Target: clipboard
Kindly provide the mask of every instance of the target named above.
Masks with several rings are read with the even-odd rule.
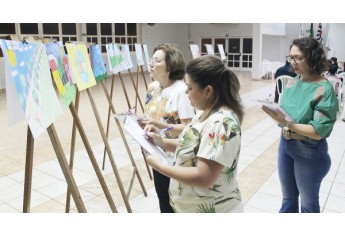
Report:
[[[168,158],[165,152],[159,147],[153,144],[145,138],[145,132],[139,125],[136,120],[135,120],[130,116],[128,115],[124,117],[123,122],[123,128],[146,152],[152,155],[156,155],[160,157],[162,161],[166,164],[168,164],[167,160]]]
[[[257,101],[260,102],[261,102],[263,107],[265,107],[272,111],[276,112],[279,111],[283,114],[284,114],[285,120],[291,122],[295,123],[295,121],[281,106],[276,103],[266,102],[264,102],[260,100]]]

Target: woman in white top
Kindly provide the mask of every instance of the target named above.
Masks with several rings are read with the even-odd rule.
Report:
[[[186,89],[186,85],[183,80],[185,73],[185,62],[182,54],[176,47],[167,44],[158,46],[154,49],[154,53],[150,65],[150,77],[155,80],[149,85],[145,102],[145,119],[137,121],[143,127],[149,124],[154,125],[160,129],[166,128],[169,126],[173,128],[164,134],[168,138],[176,138],[179,133],[181,132],[185,125],[189,123],[195,114],[194,109],[185,93]],[[170,207],[168,190],[170,181],[170,178],[154,170],[153,169],[154,182],[159,201],[160,209],[162,213],[171,213],[175,211]],[[172,166],[174,162],[174,154],[170,152],[167,152],[168,159],[167,162]]]

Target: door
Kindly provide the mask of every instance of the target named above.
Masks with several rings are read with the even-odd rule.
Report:
[[[252,38],[249,38],[239,37],[237,38],[228,38],[228,46],[227,50],[228,54],[227,53],[228,64],[227,64],[231,69],[236,70],[246,71],[250,71],[252,67]]]

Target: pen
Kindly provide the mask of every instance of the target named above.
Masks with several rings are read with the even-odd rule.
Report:
[[[174,128],[172,127],[174,126],[169,126],[167,127],[157,131],[153,131],[152,133],[159,134],[161,134]],[[144,137],[145,136],[147,136],[145,131]]]
[[[170,130],[173,129],[173,126],[169,126],[167,127],[157,131],[152,132],[155,133],[157,134],[165,132]]]

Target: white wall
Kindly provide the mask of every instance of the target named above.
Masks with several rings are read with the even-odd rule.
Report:
[[[163,43],[168,43],[175,44],[181,51],[186,60],[189,58],[188,38],[189,32],[189,24],[185,23],[171,24],[173,23],[157,23],[150,27],[148,24],[142,24],[142,43],[147,43],[148,49],[151,57],[153,52],[154,47]]]

